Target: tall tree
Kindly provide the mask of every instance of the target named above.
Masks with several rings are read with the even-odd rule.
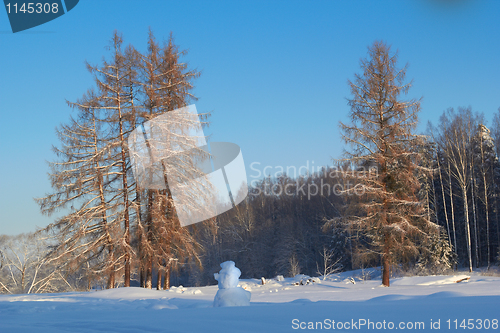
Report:
[[[343,139],[352,149],[345,152],[345,159],[352,162],[357,170],[351,174],[357,185],[352,188],[344,188],[343,193],[361,195],[357,213],[341,218],[343,223],[349,228],[362,231],[367,236],[369,249],[380,255],[382,266],[382,285],[390,286],[391,265],[399,261],[414,258],[419,254],[419,240],[427,237],[426,231],[436,226],[428,220],[424,204],[417,197],[420,185],[416,175],[424,169],[418,166],[420,155],[418,151],[422,138],[415,133],[421,101],[416,99],[406,100],[401,99],[401,95],[407,94],[411,86],[411,82],[405,82],[407,66],[397,68],[397,53],[392,55],[390,47],[385,42],[376,41],[368,50],[368,58],[361,60],[362,74],[356,74],[354,81],[349,81],[352,98],[348,99],[351,124],[340,123]],[[376,168],[378,172],[369,172],[366,168]]]
[[[131,243],[130,218],[131,203],[129,196],[131,183],[128,178],[129,160],[127,149],[127,135],[133,128],[135,115],[133,89],[136,73],[136,64],[133,57],[135,53],[131,46],[125,52],[122,48],[123,40],[120,34],[115,31],[110,44],[112,55],[110,62],[104,61],[102,66],[87,66],[93,75],[97,86],[100,104],[99,108],[106,112],[106,119],[113,134],[112,145],[116,153],[113,163],[114,172],[117,176],[116,189],[117,193],[116,198],[118,218],[123,225],[123,232],[120,243],[123,250],[124,287],[130,286],[132,253]]]
[[[97,272],[108,272],[108,288],[112,288],[115,284],[115,260],[117,221],[111,212],[111,204],[105,193],[109,187],[109,179],[113,173],[109,158],[113,150],[106,132],[106,125],[102,121],[96,108],[98,104],[98,98],[93,91],[88,91],[77,103],[67,103],[77,110],[76,117],[71,119],[69,124],[63,124],[56,130],[62,146],[53,148],[58,157],[58,161],[49,163],[51,168],[50,179],[54,192],[42,198],[36,199],[43,213],[50,215],[63,209],[71,207],[70,212],[49,225],[45,230],[53,232],[58,241],[49,254],[49,260],[61,263],[61,270],[66,266],[79,265],[93,257],[99,256],[103,252],[107,252],[104,261],[91,269]]]
[[[499,202],[498,198],[500,191],[500,187],[498,182],[494,182],[493,184],[492,192],[494,199],[495,205],[494,203],[495,218],[497,229],[496,235],[497,240],[499,256],[500,261],[500,225]],[[498,108],[498,112],[494,115],[493,122],[491,130],[491,134],[494,141],[496,154],[497,157],[500,157],[500,108]],[[492,175],[492,179],[500,179],[500,170],[493,168],[491,171]]]
[[[170,285],[170,272],[180,258],[193,258],[199,262],[197,251],[198,245],[192,236],[189,228],[181,227],[175,209],[166,171],[167,164],[161,163],[164,189],[138,189],[145,192],[146,208],[144,223],[138,222],[138,228],[141,274],[144,278],[143,287],[152,288],[153,269],[157,271],[157,289],[161,288],[163,275],[165,276],[164,285],[166,290]],[[144,122],[174,110],[187,106],[189,102],[197,99],[192,93],[193,86],[192,81],[200,75],[199,71],[189,69],[187,64],[182,62],[180,57],[187,53],[178,49],[171,34],[167,42],[160,46],[150,29],[148,43],[148,52],[140,57],[138,64],[139,68],[140,102],[140,121]],[[171,128],[157,128],[164,136],[168,137],[169,144],[162,143],[162,149],[167,150],[176,145],[184,147],[183,160],[183,173],[201,176],[201,172],[192,161],[196,158],[204,157],[196,144],[196,140],[179,134],[189,131],[194,124],[187,119],[176,119],[180,122],[174,134]],[[147,143],[149,150],[155,149],[152,143],[156,138],[150,137]],[[169,178],[178,176],[174,171],[169,170]],[[178,157],[180,152],[175,152]]]
[[[491,235],[492,237],[492,220],[490,214],[491,207],[493,202],[492,198],[493,192],[497,179],[493,178],[495,174],[498,174],[500,165],[495,150],[495,145],[489,129],[484,124],[479,124],[477,135],[474,139],[473,144],[473,156],[476,160],[476,168],[474,171],[478,180],[478,187],[481,193],[478,196],[483,206],[485,228],[479,233],[486,236],[486,263],[489,270],[495,249],[492,251],[492,244],[496,244],[496,241],[492,242]]]
[[[456,111],[452,108],[448,109],[441,117],[438,129],[434,129],[436,141],[440,149],[443,153],[449,165],[450,189],[452,189],[451,179],[460,190],[460,197],[463,207],[463,224],[466,248],[466,252],[469,271],[472,271],[473,267],[472,235],[471,231],[470,214],[470,209],[471,201],[468,194],[472,184],[471,180],[473,177],[472,161],[473,157],[472,144],[473,140],[476,135],[478,127],[481,122],[481,115],[472,112],[472,108],[460,108]],[[476,254],[477,248],[474,253]]]
[[[494,141],[495,147],[497,149],[495,149],[497,156],[500,156],[500,106],[495,114],[494,113],[491,129],[491,135]]]
[[[43,212],[51,214],[59,210],[71,207],[71,211],[47,228],[58,238],[58,244],[51,253],[52,259],[78,267],[87,262],[90,276],[108,275],[108,289],[121,282],[115,274],[123,274],[123,285],[129,286],[137,258],[142,273],[147,266],[147,283],[151,288],[153,269],[159,272],[157,285],[161,286],[163,272],[168,286],[170,270],[179,259],[193,258],[200,264],[197,244],[193,237],[192,228],[181,227],[173,204],[173,199],[168,186],[166,168],[162,172],[166,189],[148,190],[141,187],[132,175],[132,162],[128,145],[128,136],[138,125],[173,110],[186,106],[194,97],[191,92],[193,79],[199,75],[198,71],[188,69],[188,65],[179,60],[185,52],[179,51],[172,37],[160,48],[150,32],[147,54],[141,54],[131,46],[124,48],[121,35],[115,31],[110,44],[111,58],[96,66],[86,64],[93,77],[97,89],[89,91],[79,102],[69,104],[77,110],[77,117],[62,125],[58,131],[62,147],[55,149],[59,160],[50,164],[52,168],[51,181],[55,192],[37,200]],[[176,177],[196,179],[204,173],[197,167],[196,161],[207,155],[203,149],[198,149],[189,131],[200,122],[196,115],[188,119],[174,119],[180,124],[167,143],[163,143],[160,148],[168,149],[168,145],[183,148],[187,153],[177,153],[175,157],[184,163]],[[195,191],[185,195],[192,203],[198,203],[200,198]]]

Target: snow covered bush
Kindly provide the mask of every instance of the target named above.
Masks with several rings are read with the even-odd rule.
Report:
[[[441,274],[452,268],[455,262],[454,254],[450,243],[445,233],[440,230],[439,232],[429,236],[429,242],[428,246],[424,248],[420,256],[416,265],[418,275]]]

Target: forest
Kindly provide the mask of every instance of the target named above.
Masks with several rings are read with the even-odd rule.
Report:
[[[162,44],[149,32],[147,52],[142,53],[130,45],[125,47],[121,35],[116,31],[110,42],[108,58],[99,65],[86,64],[95,84],[76,101],[67,101],[72,116],[57,128],[59,142],[53,144],[54,157],[49,170],[52,191],[36,199],[42,213],[51,216],[61,215],[51,224],[33,233],[14,236],[0,236],[0,293],[42,293],[138,286],[145,288],[169,289],[171,285],[200,286],[215,284],[213,276],[222,261],[233,260],[241,270],[243,278],[268,278],[301,274],[316,276],[352,269],[382,267],[382,285],[389,286],[391,277],[397,274],[439,274],[460,269],[471,271],[481,268],[488,270],[500,264],[500,107],[488,124],[486,117],[469,106],[461,106],[443,111],[438,123],[428,123],[425,133],[418,133],[420,99],[405,99],[411,92],[411,80],[406,79],[406,66],[401,66],[390,45],[380,41],[373,42],[348,84],[351,91],[346,109],[348,122],[338,124],[346,148],[344,154],[316,172],[289,176],[285,172],[269,175],[250,184],[248,197],[233,209],[203,222],[184,227],[180,225],[166,177],[166,189],[143,188],[134,178],[126,137],[138,126],[162,114],[193,104],[195,81],[201,74],[182,61],[186,53],[177,46],[172,35]],[[201,156],[191,149],[179,158],[185,165],[185,173],[197,174],[195,160]],[[209,126],[210,113],[200,114],[203,125]],[[325,155],[332,143],[325,143]],[[182,142],[194,149],[193,142]]]

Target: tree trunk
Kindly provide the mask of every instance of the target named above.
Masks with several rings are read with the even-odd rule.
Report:
[[[494,205],[495,209],[496,231],[497,229],[497,244],[500,248],[500,221],[498,211],[498,193],[495,182],[495,176],[494,169],[492,166],[492,174],[493,190],[493,194],[495,201]]]
[[[453,233],[454,245],[454,251],[456,256],[458,256],[457,240],[456,236],[455,219],[454,213],[453,194],[453,188],[451,176],[451,170],[449,160],[448,162],[448,166],[449,186],[449,193],[451,210],[452,224]],[[457,265],[455,265],[455,269],[458,269]]]
[[[471,182],[471,192],[472,196],[471,196],[473,212],[474,230],[475,255],[475,258],[476,268],[478,268],[480,259],[479,254],[478,232],[477,223],[476,209],[475,200],[475,195],[474,191],[475,185],[475,180],[474,175],[472,175]],[[472,171],[474,170],[472,166]]]
[[[382,285],[388,287],[390,286],[390,249],[388,236],[386,236],[384,242],[384,253],[382,257]]]
[[[152,289],[152,260],[149,256],[146,265],[146,272],[145,283],[145,287],[148,289]]]
[[[489,271],[490,265],[490,255],[491,257],[490,248],[490,236],[489,215],[489,203],[488,199],[487,190],[486,179],[485,172],[483,172],[484,197],[485,203],[485,213],[486,221],[487,251],[487,268]]]
[[[440,225],[439,224],[439,222],[437,210],[437,205],[436,190],[434,180],[434,172],[432,172],[431,177],[432,188],[433,194],[433,208],[436,224]]]
[[[102,224],[104,228],[106,236],[106,240],[108,244],[108,254],[110,259],[111,265],[109,268],[109,272],[107,284],[107,288],[110,289],[115,287],[115,264],[114,249],[113,240],[110,234],[109,228],[106,215],[107,210],[107,206],[104,193],[104,183],[99,161],[97,158],[94,163],[95,165],[95,169],[97,172],[97,185],[99,192],[100,205],[102,212]],[[94,135],[94,151],[97,157],[98,153],[98,139],[97,135]],[[98,129],[97,128],[95,111],[92,111],[92,118],[94,130]],[[97,133],[96,131],[93,133]]]
[[[123,118],[120,95],[121,94],[117,93],[119,124],[119,137],[121,148],[121,164],[123,196],[124,210],[124,233],[125,249],[124,286],[129,288],[130,284],[131,269],[130,244],[130,228],[129,211],[128,188],[127,174],[126,161],[126,144],[124,136],[123,122],[124,122]],[[116,74],[119,78],[118,68]]]
[[[495,175],[494,171],[495,169],[493,166],[491,171],[492,175],[492,182],[493,188],[492,192],[494,199],[495,217],[496,225],[497,241],[497,245],[500,249],[500,223],[498,211],[498,193],[497,188],[495,182]]]
[[[165,276],[163,289],[165,290],[170,289],[170,275],[171,271],[170,266],[167,266],[165,270]]]
[[[152,289],[152,261],[153,253],[151,253],[152,242],[153,238],[153,215],[152,217],[153,209],[153,202],[154,198],[153,194],[153,190],[147,190],[148,195],[147,198],[148,202],[147,203],[147,212],[146,229],[147,227],[146,233],[148,248],[147,253],[145,253],[145,265],[144,263],[146,273],[145,274],[145,288]]]
[[[162,276],[163,272],[161,268],[161,265],[158,265],[157,272],[157,285],[156,289],[159,290],[163,289],[162,288]]]
[[[464,207],[465,227],[466,239],[469,264],[469,272],[473,271],[472,259],[471,246],[471,242],[470,227],[468,206],[467,191],[467,190],[464,184],[462,187],[463,198],[464,200]]]
[[[442,176],[442,171],[440,165],[439,156],[437,156],[438,169],[439,173],[442,195],[443,205],[444,213],[446,222],[448,237],[449,242],[453,247],[452,243],[449,222],[449,220],[447,212],[445,195],[444,186]]]
[[[108,289],[111,289],[115,287],[115,274],[114,265],[112,265],[109,269],[109,273],[108,277],[107,286]],[[114,252],[113,245],[110,245],[108,250],[111,260],[111,262],[114,262]]]
[[[144,255],[142,247],[143,247],[142,241],[143,243],[142,231],[139,226],[142,225],[142,206],[141,191],[136,182],[136,196],[135,203],[137,219],[136,223],[138,226],[136,230],[137,244],[138,259],[140,287],[144,288],[144,274],[143,257]]]
[[[485,169],[484,153],[483,146],[483,137],[481,134],[480,138],[481,140],[480,144],[481,154],[481,171],[483,183],[483,192],[485,208],[486,227],[487,257],[487,269],[490,270],[490,255],[491,257],[490,248],[490,239],[489,216],[489,203],[487,191],[487,182],[486,177],[487,169]]]
[[[430,215],[430,201],[428,191],[426,188],[426,201],[427,209],[426,207],[427,212],[427,216],[429,221],[431,220]]]

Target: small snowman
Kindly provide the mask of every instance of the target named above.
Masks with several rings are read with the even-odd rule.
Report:
[[[251,305],[250,304],[251,293],[238,286],[241,271],[236,267],[234,261],[227,261],[220,264],[221,268],[220,272],[214,274],[214,278],[218,281],[218,286],[219,290],[215,296],[213,306],[216,307],[245,306]]]

